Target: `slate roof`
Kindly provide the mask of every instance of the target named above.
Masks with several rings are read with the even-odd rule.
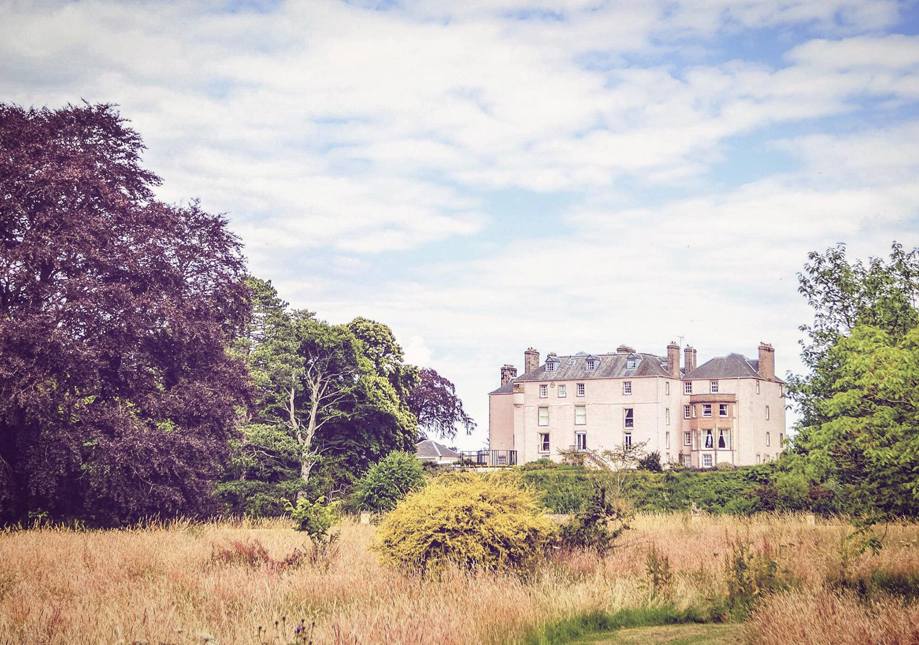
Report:
[[[639,353],[594,354],[590,355],[581,353],[571,356],[557,356],[558,365],[556,370],[547,371],[545,364],[532,371],[517,377],[516,382],[533,381],[557,381],[654,376],[669,376],[666,366],[666,358],[651,354]],[[592,358],[600,362],[592,371],[587,369],[587,358]],[[629,369],[627,365],[629,357],[636,360],[636,367]]]
[[[726,356],[712,358],[682,377],[687,380],[698,379],[744,378],[762,378],[758,371],[759,365],[759,359],[749,359],[740,354],[733,353]],[[775,381],[784,382],[776,377]]]
[[[416,457],[434,459],[441,457],[454,458],[460,458],[461,454],[457,451],[444,445],[429,439],[415,443],[416,451]]]
[[[496,389],[488,393],[491,394],[511,394],[513,391],[514,382],[518,380],[516,378]]]

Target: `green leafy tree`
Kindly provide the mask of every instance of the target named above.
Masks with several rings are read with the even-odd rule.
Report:
[[[394,451],[372,466],[355,485],[354,502],[359,509],[378,513],[391,511],[401,499],[411,492],[421,488],[425,481],[424,471],[420,462],[414,454],[400,451]]]
[[[858,514],[917,514],[915,487],[917,454],[914,441],[917,433],[916,402],[915,331],[919,322],[919,251],[894,243],[888,260],[872,258],[867,262],[848,262],[843,244],[821,253],[812,253],[799,279],[801,292],[815,311],[814,322],[801,328],[805,333],[802,356],[809,373],[789,379],[789,391],[801,415],[792,453],[785,458],[774,476],[776,489],[820,504],[826,494],[836,500],[828,506]]]

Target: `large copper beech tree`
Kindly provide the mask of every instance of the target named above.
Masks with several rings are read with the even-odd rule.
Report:
[[[78,518],[94,524],[113,525],[143,518],[201,514],[209,510],[211,485],[224,459],[239,405],[247,399],[247,382],[242,364],[224,351],[246,322],[249,308],[240,243],[227,229],[224,217],[204,212],[195,202],[181,208],[159,202],[151,191],[161,180],[141,166],[142,141],[110,105],[82,105],[53,110],[0,105],[0,522]]]

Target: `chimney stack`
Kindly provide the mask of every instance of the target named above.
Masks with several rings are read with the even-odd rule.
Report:
[[[773,345],[761,341],[758,348],[759,356],[759,372],[762,377],[768,380],[775,380],[775,362]]]
[[[696,350],[687,344],[684,350],[684,357],[685,369],[686,373],[691,372],[696,366]]]
[[[540,362],[540,354],[535,348],[529,347],[524,354],[524,373],[529,373],[538,369]]]
[[[673,378],[678,379],[681,377],[680,368],[680,347],[673,341],[667,346],[668,365],[670,373]]]
[[[517,375],[517,369],[512,365],[508,364],[504,364],[500,371],[500,378],[501,386],[503,386],[514,379]]]

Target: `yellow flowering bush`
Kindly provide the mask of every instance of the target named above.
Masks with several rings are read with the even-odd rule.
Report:
[[[555,533],[555,526],[543,512],[533,492],[522,487],[512,479],[465,474],[438,478],[423,489],[404,498],[393,511],[386,515],[378,529],[376,547],[385,562],[424,573],[453,563],[465,569],[494,571],[529,568],[540,559]]]

